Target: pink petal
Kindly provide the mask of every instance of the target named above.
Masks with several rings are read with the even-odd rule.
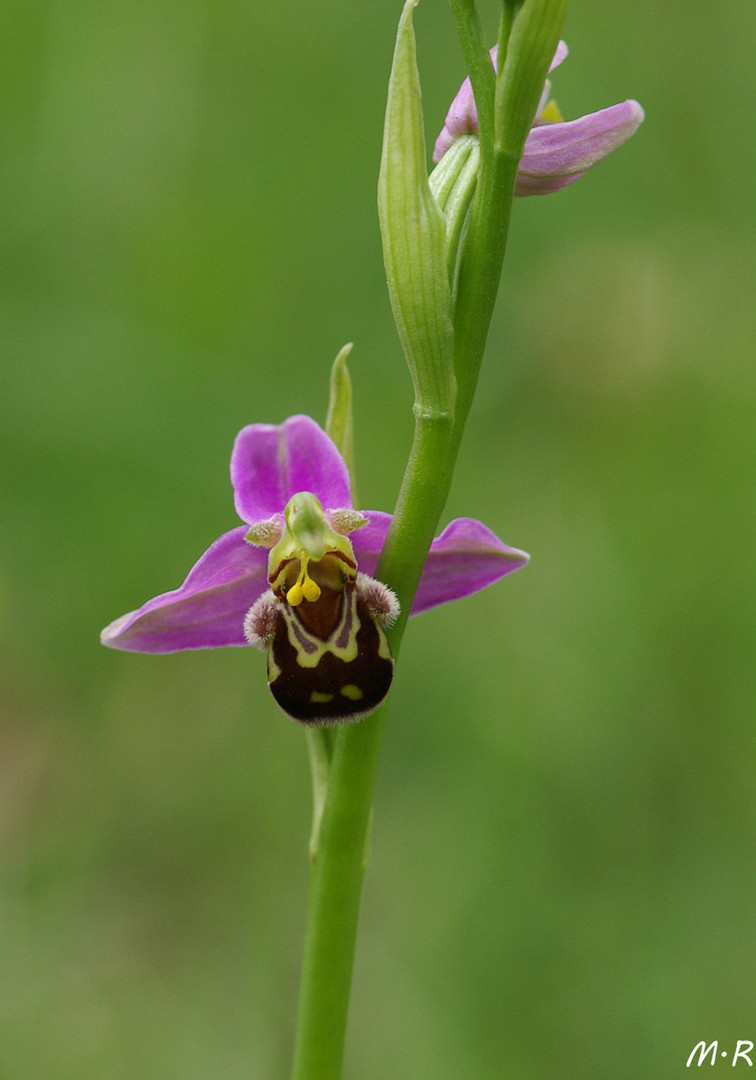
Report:
[[[564,41],[560,40],[558,44],[553,58],[549,68],[549,73],[556,69],[566,58],[569,52],[567,45]]]
[[[518,171],[516,193],[520,196],[549,193],[574,182],[589,169],[630,138],[644,119],[643,109],[635,100],[624,102],[568,122],[542,124],[533,128],[528,137]]]
[[[530,557],[524,552],[508,546],[480,521],[462,517],[451,522],[433,542],[422,576],[411,614],[415,615],[441,604],[470,595],[492,584],[504,576],[526,565]]]
[[[189,649],[212,648],[247,644],[243,630],[243,620],[248,609],[267,588],[267,550],[253,547],[243,540],[247,526],[239,526],[217,539],[194,566],[179,589],[155,597],[137,610],[117,619],[101,633],[102,643],[112,648],[149,653],[163,653]]]
[[[253,424],[242,429],[235,441],[231,461],[231,476],[237,512],[244,521],[253,524],[281,513],[291,497],[300,491],[309,491],[316,495],[325,509],[351,507],[349,478],[346,466],[335,445],[314,420],[304,414],[288,418],[282,425]]]
[[[503,543],[491,530],[475,519],[463,518],[452,521],[432,543],[411,612],[413,616],[438,605],[470,595],[492,584],[507,574],[524,566],[528,561],[528,555]],[[391,514],[378,511],[363,511],[370,521],[368,525],[352,534],[351,538],[360,570],[370,576],[374,576],[379,556],[391,523]]]
[[[360,510],[368,520],[368,524],[350,534],[349,538],[352,544],[360,572],[374,577],[377,565],[392,519],[392,514],[382,511]]]

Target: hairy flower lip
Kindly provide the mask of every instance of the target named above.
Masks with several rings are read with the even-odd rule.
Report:
[[[230,462],[236,509],[245,523],[221,535],[200,558],[179,588],[156,596],[137,609],[115,620],[101,634],[102,643],[112,648],[157,654],[184,650],[248,645],[244,632],[244,616],[259,596],[268,589],[267,572],[268,551],[244,541],[249,528],[280,514],[288,501],[298,491],[313,490],[327,512],[352,508],[348,470],[330,437],[309,417],[298,414],[277,425],[251,424],[238,434]],[[412,615],[476,592],[528,563],[528,555],[507,545],[478,520],[463,518],[455,520],[434,540],[412,608]],[[360,572],[373,577],[393,515],[382,511],[363,511],[368,522],[351,536]]]
[[[573,182],[633,135],[644,119],[644,111],[637,101],[631,99],[570,121],[545,121],[539,116],[547,104],[551,84],[546,80],[537,115],[526,141],[516,180],[515,195],[522,196],[551,193]],[[434,149],[433,160],[436,164],[460,135],[478,132],[477,112],[469,76],[463,83],[452,103]],[[549,69],[553,71],[569,55],[566,43],[560,41]],[[496,45],[490,52],[492,63],[496,69],[498,49]]]

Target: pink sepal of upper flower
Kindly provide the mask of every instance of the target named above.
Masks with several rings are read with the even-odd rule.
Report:
[[[210,546],[178,589],[160,595],[109,625],[101,634],[103,644],[118,649],[152,653],[246,645],[243,616],[267,588],[268,551],[244,540],[249,527],[277,520],[290,498],[299,491],[310,491],[318,497],[326,512],[352,508],[348,471],[334,443],[310,417],[294,415],[279,426],[257,424],[246,427],[237,435],[230,463],[236,510],[246,523],[224,534]],[[433,543],[410,614],[417,614],[440,604],[472,594],[526,564],[528,555],[507,545],[481,522],[466,518],[453,521]],[[360,571],[373,576],[391,521],[391,514],[379,511],[361,511],[369,522],[349,535]]]
[[[553,121],[543,118],[542,113],[548,103],[551,87],[547,79],[539,104],[535,120],[527,139],[517,175],[515,194],[521,196],[550,193],[570,184],[631,137],[644,119],[644,111],[637,101],[629,100],[571,121]],[[473,91],[469,77],[463,83],[448,112],[444,127],[435,144],[433,161],[437,163],[460,135],[478,132],[478,120]],[[565,42],[560,41],[549,69],[553,71],[567,56],[568,50]],[[497,68],[497,45],[490,52],[493,65]]]
[[[433,154],[433,160],[436,164],[457,138],[463,134],[478,133],[478,120],[475,100],[469,75],[463,82],[448,111],[443,128],[436,141]],[[549,73],[562,63],[568,54],[568,48],[564,42],[560,40],[549,69]],[[540,113],[547,103],[550,90],[550,84],[547,80],[537,112]],[[495,45],[489,52],[494,69],[497,70],[498,45]]]

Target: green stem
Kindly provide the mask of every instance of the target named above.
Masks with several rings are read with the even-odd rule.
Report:
[[[481,167],[459,271],[454,314],[454,361],[458,392],[454,421],[441,410],[416,409],[415,436],[393,520],[375,576],[395,590],[402,606],[400,617],[388,635],[396,658],[426,557],[449,492],[465,422],[473,397],[500,279],[518,164],[529,123],[521,123],[516,139],[498,138],[501,121],[496,113],[497,97],[493,72],[483,43],[474,0],[451,0],[480,110]],[[365,869],[375,779],[385,723],[384,705],[369,718],[336,731],[311,872],[310,897],[302,975],[293,1080],[340,1080],[363,878]],[[500,39],[507,45],[513,28],[512,12],[506,9]],[[527,0],[537,10],[564,6],[567,0]]]
[[[317,852],[311,868],[310,899],[304,953],[293,1080],[336,1080],[340,1077],[350,992],[368,829],[375,775],[383,732],[385,711],[384,707],[360,723],[338,731],[318,839]]]
[[[494,103],[495,77],[477,10],[476,0],[450,0],[451,7],[475,98],[482,144],[484,148],[492,143],[494,129]]]
[[[454,321],[454,357],[458,396],[456,416],[459,440],[472,403],[498,290],[507,239],[519,157],[507,152],[497,151],[488,159],[481,153],[481,169],[471,209],[471,216],[464,250],[461,257],[456,291]]]

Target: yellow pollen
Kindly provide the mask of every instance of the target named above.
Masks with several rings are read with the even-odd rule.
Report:
[[[540,113],[539,119],[546,122],[552,123],[563,122],[563,117],[554,99],[551,99]]]
[[[306,600],[313,602],[319,599],[321,592],[320,588],[315,581],[308,577],[305,577],[302,586],[303,593]]]
[[[304,599],[311,602],[318,600],[321,594],[321,590],[315,581],[307,574],[308,561],[307,555],[301,559],[301,567],[299,575],[295,584],[287,591],[286,596],[287,602],[292,606],[298,606]]]

